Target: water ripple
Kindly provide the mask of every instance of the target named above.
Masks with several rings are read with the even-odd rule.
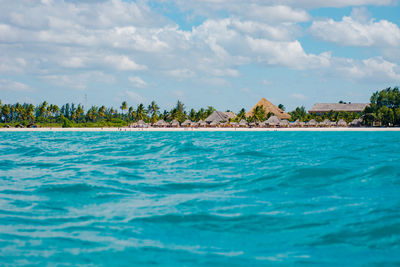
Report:
[[[400,167],[400,137],[399,133],[270,132],[213,132],[175,132],[169,133],[145,132],[85,133],[1,132],[0,138],[0,265],[63,265],[138,266],[155,265],[178,266],[260,266],[280,264],[287,265],[355,265],[398,265],[400,261]]]

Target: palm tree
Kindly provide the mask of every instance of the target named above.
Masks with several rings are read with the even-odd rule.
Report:
[[[84,110],[81,104],[79,104],[76,111],[78,119],[78,123],[80,121],[79,119],[81,118],[84,113]]]
[[[246,113],[245,109],[243,107],[239,112],[237,116],[237,120],[238,122],[243,119],[245,119]]]
[[[258,121],[261,122],[265,120],[266,116],[265,111],[263,105],[259,105],[261,106],[256,106],[255,110],[254,108],[253,117],[254,121]]]
[[[148,113],[151,114],[151,122],[153,123],[157,121],[158,120],[158,116],[159,106],[157,105],[155,101],[152,101],[150,105],[148,107]]]
[[[124,111],[128,109],[127,102],[125,101],[123,101],[121,107],[120,106],[123,115]]]
[[[216,109],[214,107],[210,106],[209,105],[206,111],[206,117],[210,116]]]
[[[11,110],[10,105],[5,105],[2,107],[1,114],[4,118],[4,122],[6,122],[7,124],[10,114],[11,114]]]
[[[147,113],[143,104],[142,103],[138,105],[136,112],[136,120],[145,120],[147,116],[146,116],[147,114],[145,113]]]
[[[106,116],[106,108],[103,104],[98,110],[98,113],[100,117],[105,118]]]

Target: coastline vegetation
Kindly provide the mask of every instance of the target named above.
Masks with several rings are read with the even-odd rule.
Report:
[[[169,122],[176,120],[181,123],[187,120],[195,122],[205,119],[216,110],[213,107],[201,108],[197,111],[193,108],[187,111],[185,106],[181,101],[177,101],[176,105],[170,110],[163,110],[162,112],[156,102],[152,101],[147,107],[141,103],[135,107],[131,106],[124,100],[118,110],[112,107],[98,106],[92,106],[86,112],[83,106],[79,104],[68,103],[60,107],[54,104],[50,104],[45,101],[37,106],[28,103],[2,104],[0,99],[0,127],[4,127],[8,126],[13,127],[125,127],[134,122],[141,121],[148,123],[154,123],[159,120],[163,120]],[[336,121],[343,120],[348,123],[356,119],[362,118],[364,126],[391,126],[400,125],[400,90],[396,87],[375,92],[371,97],[370,104],[362,113],[348,112],[335,112],[333,111],[322,114],[308,113],[304,106],[298,107],[289,113],[291,117],[290,121],[308,121],[313,120],[321,122],[327,119],[331,121]],[[238,122],[245,120],[248,122],[263,122],[274,114],[270,113],[266,114],[262,106],[257,106],[252,117],[245,117],[246,111],[243,107],[236,115],[238,115],[231,121]],[[280,103],[279,108],[283,110],[286,108]]]

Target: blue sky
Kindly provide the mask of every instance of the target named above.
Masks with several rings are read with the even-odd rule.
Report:
[[[219,109],[237,111],[243,107],[249,110],[262,96],[276,104],[283,103],[289,111],[302,104],[308,108],[316,102],[336,102],[340,100],[355,102],[368,102],[371,93],[379,89],[400,85],[400,6],[398,0],[202,0],[151,0],[133,1],[111,0],[64,1],[56,0],[0,0],[0,100],[4,103],[27,102],[38,104],[44,100],[61,105],[67,102],[118,107],[125,99],[131,107],[141,103],[148,104],[154,99],[162,109],[170,109],[179,98],[189,107],[199,108],[211,105]]]

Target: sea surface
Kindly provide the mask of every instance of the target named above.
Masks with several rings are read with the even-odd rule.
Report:
[[[32,265],[45,266],[263,266],[277,265],[292,266],[400,266],[400,133],[396,132],[109,132],[1,132],[0,137],[0,266]]]

